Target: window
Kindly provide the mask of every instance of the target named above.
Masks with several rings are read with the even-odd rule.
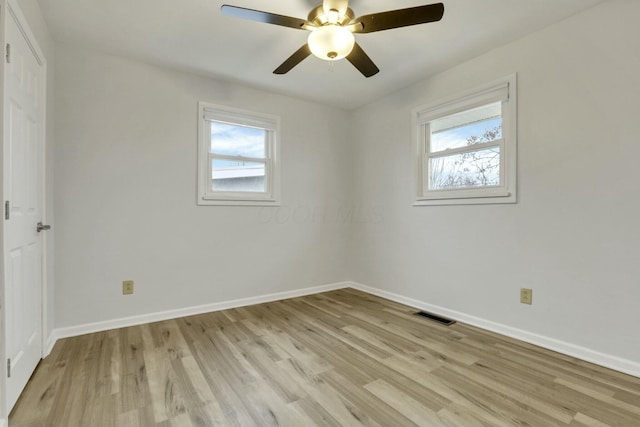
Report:
[[[198,205],[278,205],[279,178],[278,173],[278,153],[279,117],[229,108],[201,102],[199,106],[198,189]]]
[[[417,177],[416,205],[516,203],[516,76],[512,75],[494,84],[450,100],[414,110],[414,126],[417,144]]]

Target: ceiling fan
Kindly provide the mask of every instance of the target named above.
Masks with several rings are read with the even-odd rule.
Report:
[[[314,8],[309,14],[307,20],[229,5],[222,5],[221,11],[224,15],[302,30],[310,31],[307,42],[274,70],[274,74],[285,74],[311,54],[323,60],[333,61],[345,58],[366,77],[371,77],[380,71],[377,67],[355,40],[354,34],[361,34],[438,21],[443,17],[444,5],[439,3],[364,15],[356,18],[352,9],[348,7],[348,0],[323,0],[322,4]]]

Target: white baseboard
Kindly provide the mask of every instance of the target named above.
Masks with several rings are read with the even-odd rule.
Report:
[[[45,345],[43,357],[44,357],[48,356],[51,352],[58,338],[57,332],[58,331],[54,330],[52,330],[48,337]]]
[[[635,376],[640,378],[640,363],[630,360],[621,358],[569,343],[477,317],[431,304],[418,300],[350,281],[346,281],[322,286],[311,287],[303,289],[202,305],[110,320],[63,328],[53,330],[47,341],[47,350],[45,354],[49,354],[58,339],[119,328],[199,314],[292,298],[350,287],[403,304],[427,311],[484,329],[526,342],[605,367]]]
[[[442,307],[433,305],[425,302],[354,282],[349,282],[349,287],[416,308],[427,311],[484,329],[491,331],[554,351],[640,378],[640,363],[634,361],[603,353],[573,344],[498,323]]]
[[[338,282],[338,283],[258,296],[183,308],[122,318],[62,328],[54,329],[50,335],[48,341],[46,354],[49,354],[55,343],[59,339],[114,329],[189,316],[269,302],[304,296],[349,287],[352,282]]]

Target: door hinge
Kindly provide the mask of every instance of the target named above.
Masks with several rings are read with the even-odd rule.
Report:
[[[11,54],[10,56],[11,50],[11,46],[8,42],[6,45],[6,61],[7,63],[11,63]]]
[[[7,359],[7,377],[10,378],[11,376],[11,358]]]
[[[8,201],[5,201],[5,220],[11,219],[10,218],[10,201],[6,200]]]

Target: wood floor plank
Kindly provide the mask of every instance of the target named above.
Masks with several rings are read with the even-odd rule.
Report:
[[[544,393],[523,392],[519,388],[507,385],[497,380],[491,375],[484,375],[481,370],[474,366],[447,364],[447,368],[482,386],[491,390],[501,396],[507,396],[520,402],[530,408],[536,408],[555,420],[556,423],[569,424],[575,416],[575,412],[568,409],[559,404]]]
[[[416,426],[412,421],[377,397],[366,389],[352,382],[334,370],[330,370],[319,375],[330,387],[349,401],[356,408],[360,411],[359,418],[363,420],[369,420],[374,424],[384,426]]]
[[[148,382],[147,369],[144,357],[143,330],[145,326],[143,325],[123,329],[120,335],[120,343],[121,361],[120,378],[119,407],[121,412],[127,412],[134,409],[143,408],[151,403],[150,391]]]
[[[266,383],[272,392],[278,394],[285,402],[290,403],[297,401],[303,397],[304,393],[300,388],[289,376],[287,372],[283,371],[279,365],[274,360],[269,357],[269,353],[265,351],[265,347],[257,344],[255,341],[251,343],[241,343],[237,345],[241,350],[244,357]]]
[[[231,426],[250,426],[257,425],[254,419],[250,416],[246,407],[242,399],[229,384],[226,378],[222,376],[220,369],[222,366],[215,362],[217,355],[215,347],[206,334],[207,332],[206,328],[194,330],[190,326],[188,322],[181,322],[185,319],[178,319],[177,321],[185,335],[192,338],[187,340],[194,359],[207,383],[221,410],[224,415],[224,422],[220,425]]]
[[[442,427],[446,425],[441,419],[436,412],[427,407],[395,387],[380,378],[364,387],[387,404],[395,409],[409,419],[418,426],[427,426]]]
[[[540,407],[530,406],[525,402],[519,401],[511,395],[504,394],[485,387],[484,384],[474,381],[452,370],[447,365],[433,371],[433,375],[439,378],[455,389],[458,390],[464,389],[466,398],[475,405],[468,409],[473,412],[482,412],[482,414],[491,414],[496,418],[501,420],[500,424],[515,425],[561,425],[562,423],[557,419],[546,413],[540,411]]]
[[[472,426],[495,427],[507,427],[516,424],[511,424],[504,420],[497,419],[487,414],[480,414],[476,411],[469,410],[467,406],[456,403],[452,403],[451,405],[438,411],[438,415],[443,422],[449,427]]]
[[[66,355],[65,362],[66,369],[55,392],[54,401],[46,422],[49,425],[80,426],[83,414],[86,409],[85,405],[87,398],[89,385],[86,381],[87,371],[90,367],[86,362],[93,360],[87,357],[90,344],[98,334],[92,334],[66,340],[62,343]],[[30,406],[27,402],[24,406],[19,406],[12,412],[17,413],[21,408],[28,413]],[[20,399],[24,398],[25,391]]]
[[[293,360],[279,362],[285,370],[289,372],[291,377],[306,391],[307,398],[321,408],[323,412],[329,413],[340,425],[349,426],[362,426],[364,419],[349,401],[330,387],[327,383],[320,378],[321,374],[317,374],[305,369],[305,367]]]
[[[630,416],[636,415],[640,420],[640,408],[636,406],[617,399],[608,393],[602,393],[599,391],[571,381],[563,378],[556,378],[554,381],[575,390],[580,393],[591,397],[600,401],[605,402],[618,409],[625,412]]]
[[[588,416],[581,413],[577,413],[569,426],[594,427],[601,427],[605,424],[601,421],[592,418]]]
[[[51,354],[41,362],[9,417],[11,427],[67,427],[344,426],[613,426],[640,427],[640,379],[461,323],[446,327],[415,315],[416,309],[352,289],[341,289],[335,291],[58,340]]]
[[[326,410],[316,402],[308,398],[300,399],[290,405],[294,406],[300,411],[304,412],[308,418],[312,423],[311,425],[331,427],[338,427],[342,425]]]

